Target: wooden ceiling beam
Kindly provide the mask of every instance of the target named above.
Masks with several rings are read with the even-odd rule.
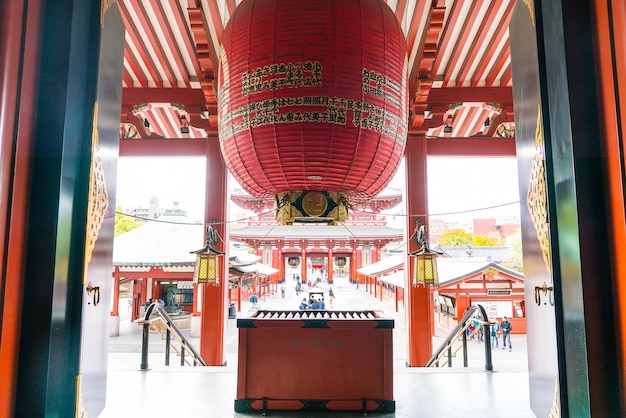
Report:
[[[148,84],[147,80],[143,75],[140,65],[135,56],[135,55],[130,52],[128,48],[124,48],[124,54],[125,64],[123,74],[123,80],[126,86],[130,87],[134,87],[133,82],[134,77],[132,76],[131,71],[136,77],[141,88],[147,88]]]
[[[467,53],[461,65],[461,68],[455,79],[463,81],[467,79],[472,65],[480,54],[482,56],[483,50],[482,46],[485,45],[486,40],[490,27],[489,23],[495,21],[496,15],[498,11],[498,2],[489,2],[487,10],[481,26],[480,26],[476,35],[472,41],[469,49],[469,53]]]
[[[446,11],[445,7],[433,7],[430,11],[426,29],[420,42],[421,51],[419,51],[416,57],[416,61],[410,64],[411,71],[409,75],[410,84],[409,87],[411,107],[409,126],[421,126],[424,122],[424,115],[434,76],[433,68],[438,52],[438,48],[439,36],[442,29]]]
[[[218,64],[219,57],[215,48],[209,25],[200,0],[190,0],[188,10],[187,8],[191,30],[195,41],[196,49],[196,57],[200,65],[202,76],[200,82],[208,105],[217,105],[217,100],[216,96],[217,88],[217,81],[215,74]],[[214,29],[219,31],[219,36],[221,36],[221,22],[219,28]]]
[[[445,51],[452,47],[451,45],[454,29],[457,25],[462,23],[460,18],[463,2],[454,2],[448,12],[448,17],[442,31],[438,49],[440,52],[437,56],[433,65],[433,70],[436,75],[441,73],[440,68],[445,55]]]
[[[483,2],[473,1],[470,4],[470,9],[466,18],[460,26],[461,28],[456,42],[452,47],[452,54],[446,64],[446,67],[444,71],[443,86],[448,86],[452,81],[457,86],[462,85],[463,80],[452,79],[454,70],[462,54],[466,51],[470,50],[468,45],[470,38],[471,29],[476,21]]]
[[[398,0],[396,7],[395,14],[398,21],[401,24],[403,20],[407,1],[405,0]]]
[[[200,67],[200,64],[197,59],[196,54],[194,39],[193,35],[189,26],[184,18],[184,15],[179,0],[168,0],[177,27],[183,35],[184,50],[191,59],[191,64],[193,68],[193,75],[189,75],[189,82],[199,82],[198,77],[202,71]]]
[[[422,106],[422,114],[426,109],[430,114],[429,118],[422,121],[421,126],[411,125],[409,131],[412,134],[424,134],[428,129],[440,126],[444,123],[443,119],[445,114],[449,109],[452,104],[464,102],[475,102],[496,103],[503,109],[503,113],[499,117],[499,122],[508,121],[513,121],[513,105],[512,88],[508,87],[450,87],[446,88],[431,88],[427,99],[427,103]]]
[[[141,103],[177,103],[185,105],[195,105],[199,106],[205,104],[203,91],[200,89],[174,88],[122,88],[122,106],[134,105]]]
[[[450,157],[515,157],[516,153],[515,140],[508,138],[488,138],[484,137],[480,138],[473,137],[471,138],[460,138],[456,139],[446,138],[427,138],[427,156]]]
[[[513,96],[512,87],[462,87],[432,88],[428,98],[428,104],[431,106],[439,104],[443,104],[447,105],[462,102],[482,102],[497,103],[502,106],[510,104],[513,105]]]
[[[177,87],[177,78],[172,64],[166,54],[166,49],[172,52],[178,50],[172,39],[168,36],[167,29],[168,26],[162,27],[165,23],[162,15],[157,3],[152,0],[154,2],[149,5],[143,2],[137,2],[134,10],[140,19],[145,37],[142,41],[152,46],[155,50],[155,55],[151,54],[159,65],[162,71],[162,75],[163,79],[160,79],[161,84],[167,81],[170,87]],[[151,18],[147,15],[152,12],[163,32],[165,38],[165,44],[159,39],[155,25],[149,23]]]
[[[156,62],[159,58],[150,53],[149,47],[151,39],[144,39],[139,32],[139,27],[144,28],[149,31],[151,26],[144,14],[133,9],[138,17],[139,21],[134,20],[130,10],[124,1],[119,1],[118,4],[120,11],[126,30],[126,36],[131,39],[145,65],[147,73],[146,75],[139,65],[135,66],[136,75],[142,85],[150,85],[150,80],[146,80],[148,75],[156,87],[162,87],[162,80],[156,68]]]
[[[486,85],[493,85],[498,80],[498,76],[508,65],[510,68],[510,48],[508,43],[499,53],[491,70],[487,75],[486,80]]]
[[[479,64],[470,82],[472,87],[478,87],[484,80],[482,77],[487,70],[489,65],[489,61],[488,57],[491,57],[496,54],[496,50],[501,41],[505,36],[508,37],[508,30],[510,21],[516,1],[510,1],[505,12],[505,17],[500,23],[487,43],[488,47],[482,56],[486,57]]]
[[[176,139],[124,139],[120,140],[119,153],[119,157],[202,157],[206,156],[206,139],[186,139],[178,138]]]

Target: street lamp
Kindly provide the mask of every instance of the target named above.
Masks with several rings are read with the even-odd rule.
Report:
[[[213,248],[213,245],[217,244],[218,240],[217,234],[210,225],[206,227],[207,237],[205,246],[201,249],[189,252],[196,254],[196,259],[193,280],[199,284],[211,284],[215,286],[219,286],[220,275],[219,266],[219,257],[225,254]]]
[[[423,224],[419,229],[416,239],[416,243],[423,245],[420,249],[408,254],[411,257],[413,257],[414,266],[413,273],[413,286],[426,285],[438,286],[439,284],[437,265],[436,259],[441,253],[431,250],[428,246],[426,236],[426,228]]]

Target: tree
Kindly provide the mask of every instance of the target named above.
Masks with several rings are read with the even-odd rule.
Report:
[[[496,231],[490,231],[486,236],[482,235],[473,235],[473,239],[472,246],[501,246],[506,244],[506,240]]]
[[[133,218],[123,213],[123,209],[118,205],[116,205],[114,233],[115,237],[138,227],[142,225],[139,223]]]
[[[450,229],[444,232],[439,240],[439,244],[442,246],[466,246],[470,245],[475,247],[490,246],[500,246],[505,244],[505,241],[497,231],[490,232],[487,236],[471,234],[461,228],[453,228],[455,229]]]
[[[461,228],[454,228],[446,231],[442,234],[439,240],[439,244],[442,246],[466,246],[472,244],[473,238],[472,234],[467,232]]]
[[[511,257],[510,257],[501,264],[510,269],[523,273],[523,258],[522,247],[521,232],[522,231],[518,230],[515,235],[511,236],[509,243],[510,242]]]

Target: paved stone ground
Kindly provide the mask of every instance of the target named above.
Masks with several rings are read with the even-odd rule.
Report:
[[[526,418],[534,416],[530,408],[525,336],[513,336],[513,351],[495,349],[491,351],[493,358],[493,372],[484,372],[484,343],[475,342],[468,344],[469,368],[462,368],[462,358],[453,358],[453,368],[440,368],[406,367],[406,335],[403,306],[396,313],[394,301],[389,299],[381,301],[366,292],[363,286],[358,290],[345,279],[336,281],[333,290],[337,297],[330,309],[351,310],[374,309],[395,320],[394,337],[394,398],[397,412],[389,414],[375,414],[380,418],[432,418],[444,417],[483,418],[487,417]],[[178,358],[172,354],[169,368],[164,365],[164,343],[156,332],[150,332],[148,364],[150,371],[138,371],[141,361],[141,328],[129,321],[129,312],[122,312],[119,337],[109,337],[109,346],[106,407],[99,418],[139,417],[168,418],[173,416],[196,417],[257,417],[261,414],[234,413],[237,382],[237,354],[238,332],[235,319],[228,319],[225,340],[226,365],[222,367],[180,367]],[[303,296],[295,294],[294,286],[287,282],[287,293],[284,299],[278,294],[259,298],[259,308],[296,310]],[[360,413],[314,413],[270,412],[274,416],[322,418],[339,417],[343,418],[364,416]],[[437,327],[432,342],[437,348],[447,333],[445,329]],[[253,315],[255,310],[246,300],[238,314],[239,318]],[[183,331],[198,348],[200,340]]]

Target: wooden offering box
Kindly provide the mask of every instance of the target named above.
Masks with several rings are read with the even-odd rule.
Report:
[[[392,334],[395,320],[382,317],[378,311],[276,311],[260,310],[253,317],[238,319],[239,338],[237,396],[235,403],[235,412],[263,412],[273,410],[395,412],[395,403],[393,396],[393,359]]]

